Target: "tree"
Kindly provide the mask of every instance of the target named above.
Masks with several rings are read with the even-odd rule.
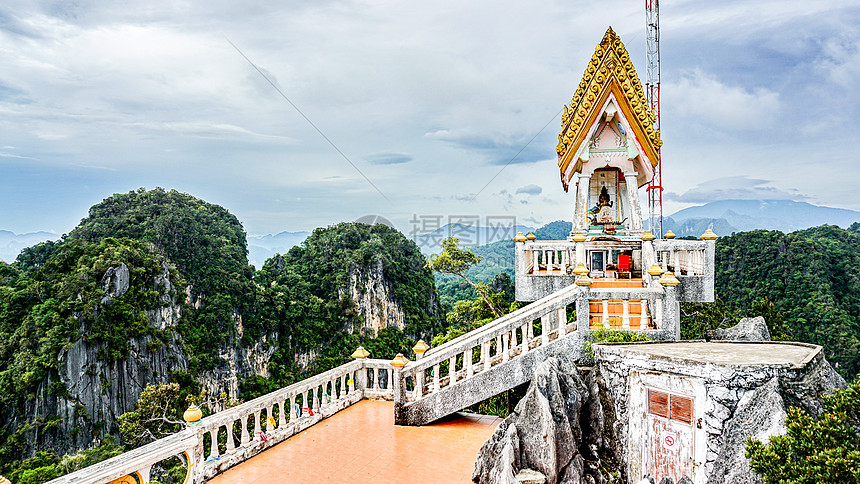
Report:
[[[487,305],[490,309],[495,317],[498,318],[502,316],[502,312],[498,306],[491,298],[489,289],[486,284],[473,282],[466,275],[466,271],[471,267],[481,261],[481,257],[466,249],[460,249],[458,239],[454,236],[443,239],[442,244],[442,253],[431,255],[427,263],[427,265],[432,271],[455,275],[461,277],[468,283],[473,286],[480,297]]]
[[[855,380],[848,388],[823,397],[823,415],[816,419],[796,407],[789,408],[786,423],[786,434],[771,437],[768,445],[754,438],[748,438],[746,444],[746,455],[750,462],[750,466],[768,484],[780,484],[855,483],[860,482],[860,416],[860,380]]]

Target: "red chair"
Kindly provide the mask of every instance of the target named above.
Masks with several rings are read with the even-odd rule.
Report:
[[[618,255],[618,267],[619,271],[626,272],[630,270],[630,255]]]

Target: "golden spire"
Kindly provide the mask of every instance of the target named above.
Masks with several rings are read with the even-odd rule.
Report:
[[[644,155],[651,164],[656,167],[658,160],[657,153],[662,143],[658,131],[653,127],[657,117],[649,108],[644,91],[625,47],[616,33],[609,27],[597,48],[569,105],[564,107],[557,151],[563,184],[567,187],[567,177],[573,172],[580,171],[579,160],[574,158],[582,145],[586,142],[592,127],[598,119],[610,94],[614,95],[619,111],[630,125],[633,131],[632,135],[641,146]]]

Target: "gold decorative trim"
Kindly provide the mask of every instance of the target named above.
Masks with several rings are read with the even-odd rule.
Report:
[[[581,171],[581,164],[571,158],[582,143],[586,141],[587,131],[600,113],[598,111],[612,92],[615,96],[620,110],[631,125],[636,137],[642,145],[653,167],[658,164],[658,151],[662,145],[659,133],[654,127],[656,116],[649,108],[644,91],[625,47],[620,38],[610,26],[597,47],[569,104],[565,106],[561,124],[562,128],[556,150],[559,156],[559,165],[563,178],[571,162],[575,162],[574,171]]]

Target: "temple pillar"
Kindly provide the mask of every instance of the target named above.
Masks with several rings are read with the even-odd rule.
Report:
[[[574,217],[572,228],[572,234],[581,231],[587,231],[586,216],[586,212],[588,208],[588,195],[590,187],[590,183],[591,175],[584,175],[580,174],[576,186],[576,197]]]
[[[641,231],[643,227],[641,209],[638,192],[638,185],[636,173],[625,172],[624,175],[626,185],[630,220],[630,231]]]

